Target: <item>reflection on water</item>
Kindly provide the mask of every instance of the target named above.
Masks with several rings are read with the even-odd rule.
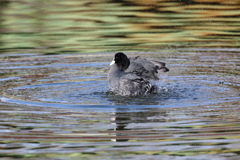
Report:
[[[41,0],[15,1],[6,0],[0,2],[0,158],[11,159],[147,159],[226,159],[231,160],[240,159],[240,125],[239,120],[240,92],[239,15],[240,4],[238,0],[194,0],[170,1],[154,0],[142,1],[124,0],[72,1],[55,0],[45,1]],[[131,57],[138,55],[166,62],[172,72],[160,75],[160,82],[155,82],[159,87],[159,93],[140,97],[125,97],[117,96],[108,92],[107,79],[107,72],[115,51],[125,51]],[[66,53],[61,55],[55,54]]]
[[[1,17],[0,26],[1,37],[0,42],[0,49],[1,53],[42,53],[46,54],[100,52],[119,51],[135,51],[140,50],[149,51],[172,47],[183,47],[187,46],[202,47],[239,47],[239,12],[240,4],[238,0],[224,1],[222,0],[218,1],[214,0],[210,1],[201,0],[183,1],[157,1],[153,0],[147,1],[139,1],[127,0],[123,1],[105,0],[91,1],[87,0],[79,1],[42,1],[7,1],[1,1],[1,8],[0,13]]]
[[[57,159],[61,158],[72,159],[181,159],[193,158],[197,156],[201,159],[230,159],[239,159],[240,142],[239,109],[240,104],[239,97],[239,65],[240,59],[237,48],[226,52],[226,49],[217,49],[190,48],[184,49],[170,50],[166,53],[156,52],[141,52],[142,56],[160,60],[165,58],[171,71],[166,74],[162,73],[160,77],[160,81],[155,83],[159,85],[159,93],[141,97],[127,97],[117,96],[108,92],[107,79],[107,73],[109,69],[109,65],[114,53],[104,53],[73,55],[50,55],[46,56],[30,55],[4,55],[0,57],[0,102],[0,157],[16,158]],[[140,53],[129,53],[130,57]]]
[[[166,122],[167,117],[166,110],[164,109],[160,109],[150,108],[142,110],[143,111],[131,112],[134,110],[123,108],[116,108],[115,113],[114,111],[111,115],[111,123],[115,125],[114,132],[115,139],[110,139],[113,141],[120,142],[127,141],[131,140],[127,138],[131,138],[134,136],[138,136],[134,138],[139,138],[143,135],[149,135],[148,139],[153,134],[152,127],[143,127],[145,128],[143,129],[147,131],[137,131],[138,130],[143,130],[139,128],[135,129],[133,128],[129,128],[128,124],[129,125],[131,124],[144,123],[161,123]]]
[[[239,133],[240,129],[239,122],[239,103],[234,105],[226,102],[223,107],[213,106],[199,106],[188,108],[162,108],[142,109],[118,108],[104,112],[89,108],[80,110],[76,109],[72,110],[66,109],[46,108],[42,107],[38,108],[25,106],[17,106],[1,105],[1,137],[0,152],[2,157],[51,159],[60,158],[75,159],[79,158],[90,159],[121,159],[125,158],[130,159],[144,159],[148,158],[155,159],[168,158],[166,159],[178,158],[187,159],[196,156],[202,159],[206,157],[213,159],[239,159]]]

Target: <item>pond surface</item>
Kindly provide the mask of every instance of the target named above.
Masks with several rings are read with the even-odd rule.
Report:
[[[131,0],[119,1],[112,0],[108,1],[101,0],[92,2],[87,0],[75,1],[6,1],[1,1],[0,10],[0,140],[0,158],[7,159],[142,159],[215,159],[219,160],[223,159],[234,160],[240,158],[240,82],[239,11],[240,5],[239,1],[207,1],[202,0],[186,1],[135,1]],[[107,82],[107,75],[110,62],[117,51],[124,51],[130,58],[139,55],[146,58],[166,62],[170,72],[159,74],[160,81],[153,82],[158,86],[158,93],[144,96],[126,97],[112,94],[109,90]]]

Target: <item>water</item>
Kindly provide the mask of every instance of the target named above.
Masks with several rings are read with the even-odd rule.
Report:
[[[0,7],[0,121],[0,157],[4,159],[194,159],[239,159],[240,143],[239,107],[240,103],[240,81],[239,76],[240,70],[239,37],[239,1],[185,1],[181,2],[145,1],[74,1],[69,1],[2,1]],[[107,75],[114,52],[123,51],[130,57],[140,55],[147,58],[166,62],[170,72],[160,74],[160,81],[154,82],[159,88],[159,93],[144,96],[128,97],[115,95],[110,92],[107,83]]]
[[[26,1],[2,1],[0,13],[1,20],[0,25],[1,29],[0,48],[1,53],[31,53],[50,54],[73,53],[88,53],[126,51],[155,51],[161,49],[181,47],[205,47],[234,47],[239,48],[239,0],[223,1],[217,1],[213,0],[209,1],[200,0],[188,1],[158,1],[152,0],[147,2],[127,0],[123,1],[105,0],[91,1],[87,0],[79,1],[63,1],[65,0],[44,2],[43,0],[37,2],[32,0]]]

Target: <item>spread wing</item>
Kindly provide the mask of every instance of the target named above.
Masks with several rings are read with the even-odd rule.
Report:
[[[150,61],[144,58],[142,58],[138,56],[138,57],[128,59],[130,60],[130,65],[126,71],[126,72],[130,72],[135,74],[140,77],[142,77],[148,79],[158,80],[158,75],[157,77],[158,70],[161,70],[166,72],[169,71],[165,66],[165,63],[152,60],[150,60]]]

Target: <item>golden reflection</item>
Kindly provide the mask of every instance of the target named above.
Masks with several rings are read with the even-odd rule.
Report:
[[[225,5],[235,5],[240,4],[239,0],[192,0],[199,3],[219,3]]]
[[[194,0],[190,1],[187,1],[186,4],[202,3],[210,4],[213,3],[227,5],[235,5],[240,4],[239,0]],[[138,4],[141,5],[157,5],[163,3],[167,3],[166,2],[166,0],[147,0],[149,1],[141,0],[136,1],[134,0],[126,0],[132,3]],[[172,3],[176,3],[174,2],[169,2],[166,4],[170,4],[171,5]]]
[[[239,41],[236,36],[238,35],[238,26],[239,7],[237,1],[231,1],[234,5],[226,5],[229,1],[208,1],[208,2],[197,0],[190,3],[185,2],[147,1],[134,1],[130,0],[119,3],[112,1],[101,0],[97,2],[87,1],[66,1],[51,1],[47,3],[41,2],[33,2],[12,1],[3,6],[0,12],[2,20],[0,27],[1,35],[0,50],[4,53],[26,53],[30,52],[46,54],[75,53],[100,52],[106,52],[118,50],[137,51],[147,51],[152,47],[157,45],[161,48],[165,48],[170,46],[189,47],[193,46],[204,47],[216,46],[227,47],[239,47]],[[214,42],[209,45],[208,41]],[[222,42],[220,46],[219,40]],[[213,40],[212,36],[216,37]]]

